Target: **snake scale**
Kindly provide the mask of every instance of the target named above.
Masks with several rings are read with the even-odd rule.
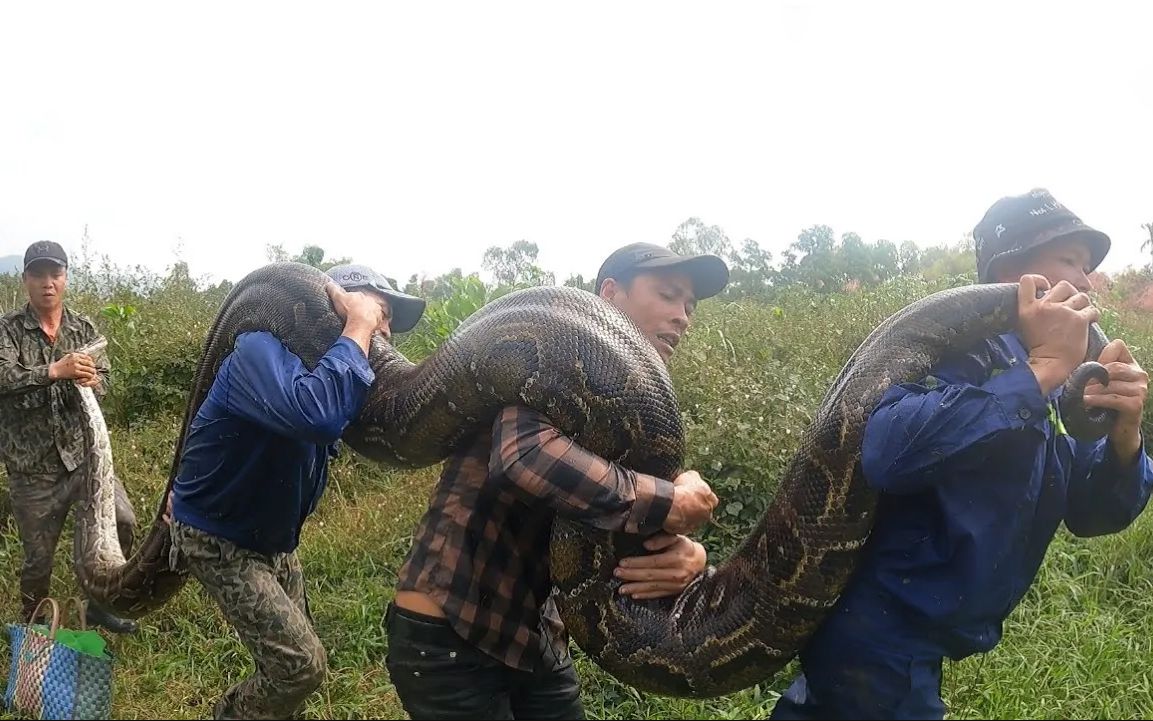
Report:
[[[865,420],[890,384],[917,381],[949,354],[1016,327],[1017,284],[989,284],[942,290],[905,307],[878,325],[844,364],[800,441],[764,517],[734,553],[672,600],[635,601],[619,596],[612,572],[619,557],[642,552],[639,538],[594,529],[558,518],[554,524],[550,558],[559,609],[574,641],[604,670],[638,689],[673,696],[717,696],[768,680],[793,657],[838,598],[871,528],[876,500],[859,471],[860,449]],[[472,315],[426,359],[414,364],[377,335],[368,356],[377,378],[360,415],[343,436],[355,451],[381,464],[414,468],[438,463],[509,404],[524,404],[548,415],[561,430],[588,449],[638,471],[672,479],[682,467],[685,449],[681,415],[668,370],[635,326],[609,303],[586,291],[562,286],[523,289],[494,300]],[[101,412],[89,389],[79,389],[88,421],[85,431],[95,462],[89,464],[85,501],[77,514],[74,564],[80,586],[95,602],[122,616],[137,618],[160,607],[182,587],[186,574],[168,567],[169,539],[162,496],[148,534],[133,556],[125,560],[118,546],[114,515],[111,448]],[[312,369],[343,328],[324,290],[325,275],[309,266],[283,262],[256,269],[233,287],[214,320],[198,363],[167,485],[171,488],[187,429],[237,335],[250,330],[270,330]],[[1072,404],[1062,408],[1069,432],[1084,438],[1101,438],[1113,422],[1112,415]],[[1090,378],[1108,379],[1096,360],[1107,339],[1094,324],[1086,361],[1071,378],[1064,397],[1076,400]]]

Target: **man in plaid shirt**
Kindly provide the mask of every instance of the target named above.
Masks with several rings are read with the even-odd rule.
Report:
[[[639,599],[679,594],[706,566],[705,548],[683,535],[708,521],[718,499],[694,470],[671,480],[640,474],[592,454],[563,435],[545,416],[522,406],[510,406],[497,416],[490,433],[482,433],[447,462],[400,573],[395,598],[386,615],[389,643],[387,668],[405,709],[412,719],[584,718],[578,683],[568,648],[568,639],[551,596],[548,551],[552,521],[557,514],[598,528],[653,535],[645,543],[653,555],[622,559],[616,575],[625,582],[620,591]],[[728,268],[716,255],[681,256],[659,245],[636,243],[617,250],[603,263],[596,282],[596,291],[630,317],[667,362],[688,327],[697,301],[718,294],[728,282]]]

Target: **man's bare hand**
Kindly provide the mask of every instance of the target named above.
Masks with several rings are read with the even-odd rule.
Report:
[[[615,576],[625,582],[618,591],[637,599],[649,599],[678,595],[706,568],[707,556],[704,546],[684,536],[660,533],[644,541],[645,548],[661,553],[621,559],[615,571]]]
[[[384,327],[384,310],[380,300],[361,292],[348,292],[335,283],[329,282],[326,287],[336,313],[345,323],[342,335],[349,337],[357,343],[367,355],[372,333]]]
[[[60,359],[50,364],[48,368],[49,379],[54,381],[59,380],[75,380],[83,382],[91,382],[97,375],[95,363],[90,355],[79,353],[68,353]]]
[[[79,386],[93,389],[94,391],[98,390],[102,382],[102,378],[98,373],[89,379],[76,381]]]
[[[1074,369],[1085,359],[1088,341],[1088,327],[1099,319],[1100,313],[1086,293],[1080,292],[1069,282],[1062,281],[1051,287],[1045,276],[1028,274],[1021,276],[1018,293],[1018,313],[1020,335],[1029,352],[1028,364],[1035,374],[1042,392],[1046,395],[1065,382]],[[1038,291],[1044,291],[1042,297],[1037,297]]]
[[[696,471],[685,471],[674,480],[674,494],[672,506],[662,529],[672,534],[688,533],[698,528],[711,519],[711,514],[718,503],[717,497]]]
[[[1119,458],[1126,462],[1135,457],[1141,447],[1141,422],[1148,391],[1148,375],[1136,360],[1123,340],[1114,338],[1102,351],[1098,360],[1109,372],[1109,382],[1106,387],[1095,381],[1085,387],[1084,403],[1086,407],[1110,409],[1117,411],[1117,421],[1109,437]]]

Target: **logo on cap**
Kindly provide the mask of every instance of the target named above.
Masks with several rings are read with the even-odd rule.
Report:
[[[35,242],[29,246],[25,254],[24,259],[26,268],[32,263],[39,260],[51,260],[67,267],[67,255],[63,248],[57,243],[53,241],[42,240]]]

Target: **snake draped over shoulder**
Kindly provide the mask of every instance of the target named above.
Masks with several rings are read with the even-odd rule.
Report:
[[[549,557],[559,610],[574,641],[598,664],[621,681],[642,690],[673,696],[717,696],[767,681],[793,657],[839,597],[872,526],[876,498],[862,478],[859,461],[865,421],[889,385],[920,380],[943,359],[1016,326],[1017,284],[987,284],[944,290],[910,304],[878,325],[845,363],[800,441],[764,517],[732,555],[674,598],[638,602],[621,596],[612,572],[620,557],[645,552],[638,537],[601,531],[557,517]],[[355,451],[381,464],[416,468],[440,462],[479,431],[488,429],[502,406],[520,403],[547,415],[560,430],[587,449],[637,471],[672,480],[683,468],[684,434],[674,386],[659,355],[627,317],[595,294],[569,287],[538,287],[511,292],[476,311],[429,356],[416,364],[375,335],[368,359],[377,376],[363,409],[343,437]],[[85,431],[96,462],[88,463],[87,494],[78,511],[74,563],[80,585],[98,605],[135,619],[164,605],[183,585],[185,573],[168,567],[169,535],[163,516],[188,428],[238,334],[255,330],[271,331],[312,370],[344,327],[325,292],[326,276],[310,266],[280,262],[255,270],[235,285],[216,316],[197,367],[168,481],[147,536],[130,559],[123,558],[116,536],[111,451],[103,418],[90,389],[80,389],[88,422]],[[1067,384],[1062,411],[1067,428],[1080,439],[1102,438],[1115,419],[1111,413],[1089,410],[1077,402],[1089,378],[1108,380],[1103,367],[1094,362],[1107,340],[1096,325],[1091,327],[1088,357]]]

